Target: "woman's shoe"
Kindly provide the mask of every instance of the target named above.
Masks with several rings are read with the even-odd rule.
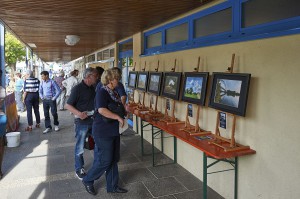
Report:
[[[40,128],[40,124],[36,124],[36,128]]]
[[[32,131],[32,127],[29,126],[25,128],[25,131]]]

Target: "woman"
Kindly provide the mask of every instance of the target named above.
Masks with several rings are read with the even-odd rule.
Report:
[[[101,78],[101,82],[104,86],[96,91],[95,106],[97,112],[94,119],[93,126],[93,136],[95,141],[94,158],[93,166],[92,167],[82,181],[88,193],[96,196],[96,193],[93,185],[94,181],[100,178],[105,171],[106,176],[107,192],[116,193],[125,193],[128,191],[118,186],[119,175],[117,162],[118,163],[120,156],[120,145],[119,124],[122,128],[124,124],[124,119],[120,116],[112,112],[108,108],[109,104],[116,103],[120,104],[121,100],[115,89],[121,76],[118,73],[110,69],[104,72]],[[103,116],[107,118],[114,119],[110,123],[103,119]]]
[[[23,99],[24,99],[27,111],[27,115],[28,125],[25,129],[25,131],[32,131],[33,120],[32,113],[32,108],[33,108],[36,120],[36,128],[39,128],[40,126],[40,122],[39,103],[39,90],[40,82],[38,79],[33,76],[33,71],[29,70],[28,70],[25,75],[24,90]]]
[[[24,106],[22,98],[23,94],[23,90],[24,82],[20,73],[16,73],[15,78],[15,98],[17,106],[17,110],[23,112],[24,112]]]

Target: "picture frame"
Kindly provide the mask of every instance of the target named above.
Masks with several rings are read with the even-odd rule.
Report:
[[[207,89],[207,85],[209,74],[208,72],[186,72],[184,76],[183,82],[183,86],[181,94],[181,100],[186,102],[195,104],[203,106],[205,105],[206,93]]]
[[[161,92],[161,86],[163,75],[163,73],[161,72],[150,72],[149,75],[148,82],[149,80],[148,85],[148,92],[153,94],[159,96]]]
[[[225,112],[241,116],[245,116],[246,112],[247,103],[249,87],[250,84],[251,74],[245,73],[219,73],[215,72],[212,76],[212,82],[210,92],[211,90],[208,106]]]
[[[138,76],[137,80],[136,87],[138,90],[145,91],[147,90],[148,80],[148,74],[150,73],[146,72],[138,72]]]
[[[136,71],[130,71],[128,77],[128,87],[133,89],[136,88],[137,73]]]
[[[180,88],[182,77],[182,73],[180,72],[165,72],[163,78],[162,92],[162,96],[176,100],[180,99],[179,98]]]

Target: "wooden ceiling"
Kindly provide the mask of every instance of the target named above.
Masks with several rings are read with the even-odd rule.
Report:
[[[70,61],[82,56],[89,54],[99,49],[151,27],[159,24],[214,0],[97,0],[1,0],[0,3],[0,18],[25,44],[34,43],[38,48],[33,48],[33,52],[37,54],[43,61]],[[80,36],[80,42],[74,46],[67,46],[64,42],[66,35],[76,35]]]

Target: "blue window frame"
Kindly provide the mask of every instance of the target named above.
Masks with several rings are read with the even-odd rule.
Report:
[[[281,36],[291,34],[300,34],[300,1],[298,0],[241,0],[228,0],[219,4],[178,20],[144,33],[144,45],[143,56],[170,52],[193,48],[237,42],[270,37]],[[187,24],[186,28],[188,33],[187,40],[184,40],[172,43],[166,42],[167,38],[167,31],[168,31],[182,24]],[[152,46],[147,44],[149,38],[153,35],[159,33],[161,36],[161,45]]]

